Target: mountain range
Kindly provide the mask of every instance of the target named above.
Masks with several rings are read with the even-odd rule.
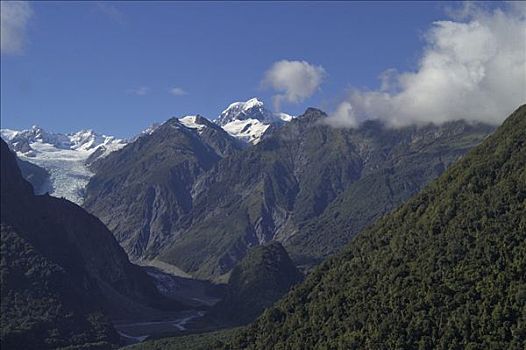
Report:
[[[194,350],[213,349],[413,349],[523,349],[526,342],[526,187],[526,104],[510,115],[494,133],[448,168],[444,173],[399,207],[357,235],[343,250],[322,263],[275,305],[269,308],[253,323],[245,327],[210,333],[143,343],[138,349]]]
[[[173,232],[183,225],[188,214],[192,208],[192,187],[196,178],[201,174],[211,169],[215,163],[222,158],[241,150],[242,145],[217,125],[202,117],[197,116],[179,119],[173,118],[164,123],[150,134],[142,136],[119,151],[99,160],[93,164],[96,174],[87,185],[84,206],[87,210],[99,217],[108,227],[133,259],[155,254],[174,236]]]
[[[162,123],[155,123],[129,140],[121,139],[96,133],[92,130],[84,130],[66,134],[49,132],[36,125],[27,130],[21,130],[1,129],[1,137],[18,156],[18,160],[25,178],[31,182],[37,195],[47,193],[56,197],[63,197],[78,204],[83,204],[87,183],[94,174],[93,163],[143,136],[152,134]],[[262,102],[255,97],[245,102],[234,102],[216,118],[215,122],[232,136],[240,141],[241,145],[248,143],[257,143],[270,126],[278,127],[294,118],[284,113],[274,113],[267,110]],[[179,119],[189,127],[200,126],[192,122],[195,118],[204,119],[199,116],[184,116]],[[32,167],[31,163],[41,168]]]
[[[2,165],[2,277],[2,345],[47,348],[84,345],[90,348],[114,348],[121,340],[111,323],[112,319],[155,314],[156,310],[181,310],[184,306],[161,295],[145,271],[128,260],[146,265],[170,267],[192,276],[226,283],[224,298],[199,322],[207,327],[241,325],[254,319],[268,308],[252,325],[217,336],[208,348],[285,348],[289,346],[349,348],[399,347],[403,348],[492,347],[520,348],[524,341],[524,271],[520,257],[525,255],[524,222],[526,106],[522,106],[493,134],[493,126],[462,121],[392,128],[370,119],[356,128],[334,128],[327,123],[327,114],[311,107],[298,117],[283,120],[264,109],[257,99],[231,105],[214,123],[198,114],[168,119],[127,142],[89,132],[65,135],[49,134],[36,127],[30,132],[2,131]],[[41,190],[61,184],[49,167],[53,163],[76,162],[90,172],[80,198],[84,209],[64,199],[36,192],[28,181]],[[270,123],[257,140],[225,130],[224,124],[253,119]],[[298,267],[309,272],[304,282]],[[284,299],[272,304],[291,289]]]
[[[282,242],[297,263],[311,266],[343,246],[360,230],[382,215],[400,204],[441,173],[452,163],[485,138],[494,129],[489,125],[453,122],[438,126],[432,125],[391,129],[373,120],[356,129],[336,129],[325,124],[326,114],[316,109],[308,109],[305,114],[267,132],[258,144],[247,147],[215,124],[202,117],[190,119],[171,119],[156,130],[93,164],[96,174],[87,186],[84,207],[103,221],[114,234],[133,260],[145,263],[154,259],[173,265],[196,277],[224,280],[250,247],[275,240]],[[321,232],[317,223],[321,220],[327,228]]]
[[[356,233],[402,203],[445,170],[452,163],[481,141],[494,129],[490,126],[459,121],[439,125],[412,126],[398,129],[387,128],[379,121],[369,121],[354,129],[334,128],[325,123],[326,113],[310,108],[301,116],[293,117],[268,111],[256,97],[245,102],[233,103],[213,122],[199,115],[174,118],[150,128],[129,141],[99,135],[90,131],[65,135],[48,133],[39,128],[21,132],[3,129],[2,134],[19,157],[22,171],[40,193],[48,192],[80,203],[108,227],[133,261],[148,264],[157,261],[170,264],[196,277],[226,281],[229,273],[251,247],[273,241],[281,241],[297,265],[309,268],[344,246]],[[29,161],[43,169],[24,165],[20,161]],[[244,124],[243,133],[231,126]]]

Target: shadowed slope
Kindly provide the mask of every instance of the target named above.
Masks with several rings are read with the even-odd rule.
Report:
[[[138,267],[130,263],[125,253],[105,226],[96,218],[69,201],[47,196],[35,196],[30,184],[23,179],[14,156],[1,140],[1,238],[2,242],[1,283],[1,332],[2,349],[42,349],[91,343],[106,347],[118,343],[119,338],[105,315],[121,317],[146,307],[160,305],[162,299],[148,276]]]

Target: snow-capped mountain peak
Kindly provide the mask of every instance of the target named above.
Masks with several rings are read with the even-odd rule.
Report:
[[[240,109],[245,111],[250,109],[253,108],[263,107],[264,106],[263,102],[258,99],[258,98],[254,97],[244,102],[235,102],[229,105],[227,109],[223,112],[230,110],[240,110]]]
[[[50,194],[59,197],[64,197],[79,204],[81,203],[84,189],[93,173],[89,169],[89,165],[98,159],[106,156],[112,152],[125,146],[127,141],[96,133],[92,130],[82,130],[77,132],[65,134],[48,132],[35,125],[30,129],[21,131],[6,129],[1,129],[1,136],[11,148],[16,152],[18,157],[35,164],[49,171],[52,190]]]
[[[293,117],[285,113],[274,113],[266,109],[263,102],[257,98],[252,98],[244,102],[235,102],[229,105],[219,116],[214,122],[222,127],[226,131],[233,136],[247,142],[254,144],[258,143],[265,132],[271,124],[278,126],[293,119]]]
[[[252,98],[247,101],[243,102],[235,102],[229,105],[220,115],[214,122],[219,125],[223,126],[235,120],[256,119],[262,122],[273,123],[276,119],[272,112],[268,111],[264,106],[263,102],[256,98]]]

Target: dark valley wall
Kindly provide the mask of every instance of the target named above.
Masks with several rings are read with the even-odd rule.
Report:
[[[109,317],[123,317],[135,313],[137,308],[149,308],[159,306],[163,301],[149,277],[138,267],[130,263],[125,253],[113,236],[99,220],[71,202],[45,195],[36,197],[30,184],[22,178],[16,159],[4,142],[0,140],[1,148],[1,234],[2,243],[1,282],[1,332],[2,349],[44,349],[71,345],[92,344],[110,347],[120,339],[109,322]]]

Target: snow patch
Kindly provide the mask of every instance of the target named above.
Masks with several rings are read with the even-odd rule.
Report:
[[[263,134],[268,128],[271,124],[266,124],[256,119],[246,119],[244,120],[235,120],[231,122],[224,125],[223,129],[232,136],[253,144],[259,143]]]
[[[194,115],[189,115],[178,119],[180,123],[184,125],[186,127],[192,129],[196,129],[199,133],[203,132],[201,131],[207,126],[198,122],[198,116]]]
[[[279,112],[281,113],[275,113],[276,117],[277,117],[283,121],[288,122],[292,121],[295,117],[285,113]]]

